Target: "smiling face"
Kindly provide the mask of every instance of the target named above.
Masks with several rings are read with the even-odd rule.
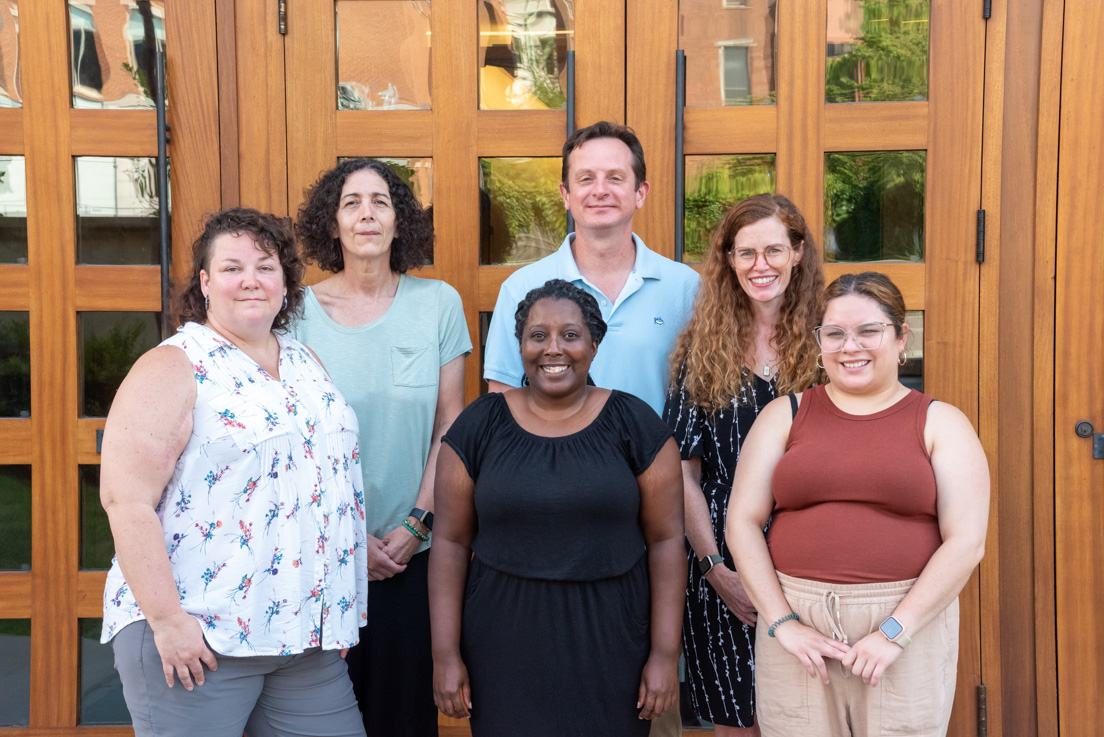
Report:
[[[346,179],[341,192],[332,235],[340,240],[345,260],[390,258],[391,243],[395,236],[397,220],[388,185],[378,174],[370,169],[361,169],[350,174]]]
[[[643,205],[649,186],[645,181],[637,187],[633,171],[631,150],[623,141],[613,138],[596,138],[588,141],[572,151],[569,158],[568,182],[559,184],[565,206],[575,218],[577,230],[597,230],[630,227],[635,211]]]
[[[788,230],[776,215],[742,227],[735,235],[733,245],[728,254],[729,265],[735,273],[742,289],[753,301],[765,304],[781,303],[793,271],[802,258],[803,246],[791,249]],[[783,256],[768,259],[773,249],[783,248]],[[754,253],[754,261],[748,264],[746,256]]]
[[[597,343],[593,341],[580,308],[571,300],[546,298],[533,303],[522,333],[520,347],[523,368],[533,390],[551,397],[561,397],[584,389],[589,369],[597,350]]]
[[[898,370],[898,357],[906,349],[908,325],[903,323],[899,337],[891,325],[885,328],[880,345],[874,349],[862,349],[852,336],[848,335],[841,351],[821,354],[826,373],[834,386],[840,390],[852,394],[867,394],[885,390],[897,382]],[[861,325],[873,323],[891,323],[891,318],[877,301],[869,297],[856,294],[847,294],[831,300],[827,305],[821,326],[832,325],[851,332]]]
[[[264,251],[247,233],[218,235],[211,244],[208,268],[200,271],[200,284],[203,295],[208,298],[207,322],[217,330],[245,337],[269,331],[282,306],[286,291],[283,271],[276,253]]]

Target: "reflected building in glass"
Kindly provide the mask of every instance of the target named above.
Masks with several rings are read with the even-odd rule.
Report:
[[[774,105],[777,88],[775,74],[777,0],[681,0],[679,4],[679,47],[686,55],[686,106],[691,107],[717,107],[739,105]]]
[[[22,102],[18,26],[18,0],[0,0],[0,107],[22,107]]]
[[[148,3],[97,3],[69,0],[70,62],[73,108],[154,108],[155,104],[152,90],[155,78],[156,51],[165,45],[165,0],[152,0]]]

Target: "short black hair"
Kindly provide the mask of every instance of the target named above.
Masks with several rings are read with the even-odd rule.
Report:
[[[601,138],[611,138],[621,141],[629,148],[632,155],[632,167],[635,181],[633,189],[638,189],[646,180],[646,167],[642,145],[632,128],[606,121],[600,121],[591,125],[574,131],[566,140],[562,150],[562,167],[561,180],[565,188],[570,190],[569,173],[569,162],[571,153],[589,140]]]
[[[592,341],[599,345],[607,332],[607,327],[596,299],[586,291],[562,279],[551,279],[541,286],[530,290],[518,305],[515,315],[515,335],[520,343],[532,306],[542,299],[564,300],[572,302],[578,306],[587,325]]]
[[[387,184],[396,216],[395,235],[391,245],[389,266],[391,270],[401,274],[423,265],[430,254],[434,239],[433,227],[427,213],[409,187],[386,163],[371,158],[352,158],[323,173],[305,194],[305,201],[299,210],[296,233],[302,245],[304,256],[326,272],[337,273],[344,269],[343,253],[340,240],[332,235],[342,190],[348,177],[355,172],[368,169],[379,175]]]

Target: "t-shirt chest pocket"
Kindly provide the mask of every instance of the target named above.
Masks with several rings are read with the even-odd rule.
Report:
[[[406,387],[421,387],[432,386],[437,383],[440,370],[436,360],[436,353],[431,345],[425,344],[418,346],[391,346],[392,381],[395,386]]]

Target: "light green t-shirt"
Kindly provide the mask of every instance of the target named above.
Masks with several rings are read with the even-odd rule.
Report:
[[[343,327],[327,316],[310,287],[305,289],[303,317],[293,324],[290,335],[316,351],[339,390],[355,411],[360,426],[360,451],[368,533],[379,538],[402,523],[414,505],[430,449],[441,365],[470,352],[472,347],[465,322],[461,298],[453,287],[441,281],[417,278],[402,274],[394,300],[387,312],[372,323],[356,327]]]

